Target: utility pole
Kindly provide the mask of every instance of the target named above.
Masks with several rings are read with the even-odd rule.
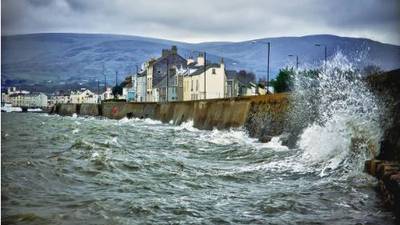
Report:
[[[296,56],[296,70],[298,70],[299,63],[298,56],[299,55],[295,55],[291,54],[287,56],[291,57]]]
[[[104,79],[104,91],[107,91],[107,87],[106,82],[107,84],[107,79],[105,71],[104,63],[103,62],[102,71],[105,81]]]
[[[117,81],[118,77],[118,71],[115,71],[115,86],[118,86],[118,79]]]
[[[323,45],[324,49],[324,71],[326,71],[327,56],[327,46],[325,45],[319,44],[315,44],[315,46],[320,47],[322,47]]]
[[[99,91],[100,87],[100,81],[101,80],[97,79],[97,101],[99,104],[99,99],[100,95]]]
[[[168,94],[169,82],[168,84],[169,80],[169,59],[167,56],[167,70],[166,85],[166,102],[168,102]]]
[[[266,43],[268,44],[268,50],[267,65],[267,85],[266,83],[267,89],[267,94],[269,90],[269,81],[270,65],[270,42]]]
[[[324,49],[324,53],[325,59],[324,68],[326,72],[327,57],[327,47],[325,44]]]
[[[137,94],[138,88],[138,74],[139,76],[138,71],[139,73],[138,65],[136,65],[136,70],[135,85],[135,100],[137,103],[138,99],[138,92]]]
[[[204,52],[204,99],[206,99],[206,75],[207,63],[206,52]]]

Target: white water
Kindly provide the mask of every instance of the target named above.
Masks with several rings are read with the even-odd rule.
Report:
[[[314,166],[318,165],[321,170],[321,176],[327,175],[325,171],[340,168],[351,167],[351,170],[362,170],[362,166],[365,159],[370,158],[378,154],[379,144],[382,133],[379,122],[380,115],[384,110],[380,109],[374,96],[365,86],[362,80],[362,76],[349,61],[346,57],[339,52],[331,60],[327,62],[326,71],[322,71],[317,79],[307,78],[297,75],[295,81],[295,88],[294,101],[306,101],[313,97],[313,105],[306,105],[312,101],[305,102],[301,102],[304,107],[305,112],[302,114],[316,114],[316,119],[303,130],[296,145],[302,150],[301,160]]]

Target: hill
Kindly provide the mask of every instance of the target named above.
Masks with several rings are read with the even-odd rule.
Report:
[[[294,65],[294,58],[287,57],[290,53],[299,56],[300,66],[306,66],[316,67],[318,63],[324,56],[323,48],[314,46],[317,43],[327,45],[328,49],[328,57],[332,55],[339,50],[357,63],[360,67],[371,64],[376,65],[385,70],[400,68],[400,46],[386,44],[366,39],[341,37],[330,35],[315,35],[299,37],[291,37],[269,38],[238,42],[210,42],[194,44],[160,39],[133,36],[98,34],[50,33],[2,36],[2,86],[14,85],[55,87],[73,83],[80,85],[95,84],[96,78],[104,82],[103,65],[110,84],[115,82],[115,72],[118,71],[120,81],[127,74],[136,70],[136,65],[140,65],[151,57],[159,57],[162,48],[168,48],[172,45],[178,46],[178,53],[186,57],[191,55],[195,56],[197,51],[206,51],[211,61],[218,61],[220,57],[224,57],[227,69],[245,69],[253,72],[259,77],[264,77],[266,73],[267,52],[266,48],[267,42],[271,42],[271,77],[272,79],[280,68]]]

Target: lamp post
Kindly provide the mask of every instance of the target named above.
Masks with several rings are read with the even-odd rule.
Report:
[[[206,56],[206,52],[204,52],[204,99],[206,99],[206,71],[207,67]]]
[[[115,86],[118,86],[118,71],[115,71],[115,83],[116,81]]]
[[[296,57],[296,70],[298,70],[299,63],[298,56],[299,55],[296,55],[291,54],[287,56],[292,57],[296,56],[294,57]]]
[[[267,66],[267,81],[266,85],[267,89],[267,94],[269,90],[269,78],[270,62],[270,42],[268,42],[267,45],[268,51]]]
[[[168,102],[168,94],[169,82],[168,84],[169,80],[169,59],[167,56],[167,70],[166,85],[166,102]]]
[[[320,47],[324,47],[324,71],[326,71],[326,67],[327,57],[327,46],[322,44],[315,44],[315,46]]]
[[[137,94],[138,88],[138,76],[139,74],[138,65],[136,65],[136,69],[135,84],[135,100],[137,103],[138,99],[138,92]]]
[[[105,68],[104,63],[102,67],[102,71],[104,78],[104,86],[105,90],[103,91],[107,91],[107,76],[105,72]]]

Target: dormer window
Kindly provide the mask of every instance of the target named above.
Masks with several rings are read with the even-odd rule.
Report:
[[[216,74],[216,71],[214,67],[212,70],[212,74]]]

